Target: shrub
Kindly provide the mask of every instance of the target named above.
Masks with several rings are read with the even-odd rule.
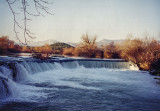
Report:
[[[120,58],[119,53],[119,51],[117,47],[114,43],[115,42],[111,42],[111,43],[106,45],[104,51],[104,58]]]
[[[128,39],[125,41],[124,42],[122,46],[121,47],[121,58],[131,61],[137,64],[137,65],[140,69],[147,70],[152,70],[152,65],[156,63],[156,62],[160,60],[160,45],[156,40],[148,38],[143,38],[145,39]]]
[[[3,53],[7,51],[9,45],[9,41],[8,36],[4,36],[0,37],[0,53]]]
[[[73,56],[74,54],[74,48],[70,47],[72,48],[63,48],[63,55]]]

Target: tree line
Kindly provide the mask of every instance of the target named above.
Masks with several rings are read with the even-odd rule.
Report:
[[[79,44],[74,48],[64,48],[63,50],[63,54],[66,55],[73,56],[77,56],[93,58],[97,58],[116,59],[114,58],[120,59],[124,59],[128,61],[130,61],[134,63],[138,66],[140,70],[145,70],[150,71],[154,74],[159,74],[160,76],[160,43],[156,40],[153,38],[147,37],[147,36],[143,38],[142,39],[138,38],[129,37],[126,39],[121,43],[117,43],[111,42],[108,44],[104,44],[104,46],[102,46],[98,47],[96,40],[96,37],[91,38],[87,35],[89,34],[86,34],[82,36],[82,40],[80,44]]]
[[[64,43],[59,43],[48,45],[50,44],[46,44],[43,46],[34,46],[36,47],[21,46],[17,44],[13,41],[9,40],[8,36],[4,36],[0,37],[0,54],[7,54],[5,55],[15,52],[19,52],[32,53],[33,50],[35,52],[33,53],[43,54],[47,58],[52,54],[61,54],[69,56],[83,57],[92,58],[97,58],[116,59],[124,59],[128,61],[130,61],[136,64],[140,68],[138,69],[150,71],[154,74],[160,74],[160,68],[159,70],[160,64],[160,43],[156,40],[152,38],[148,37],[143,38],[141,39],[137,38],[129,37],[126,39],[121,43],[117,43],[111,42],[107,44],[101,45],[103,46],[98,46],[96,40],[96,36],[94,37],[89,37],[89,35],[87,34],[83,34],[85,35],[82,35],[81,41],[76,47],[72,47]]]
[[[22,52],[29,53],[35,52],[33,53],[41,53],[50,54],[52,53],[52,49],[50,45],[49,44],[45,44],[44,46],[28,47],[27,45],[22,45],[24,46],[19,45],[13,41],[8,39],[10,38],[7,36],[3,36],[1,37],[0,38],[0,55],[8,55],[14,53],[18,53]]]

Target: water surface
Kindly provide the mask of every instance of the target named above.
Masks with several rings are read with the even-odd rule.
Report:
[[[19,76],[17,79],[18,82],[8,81],[11,86],[12,94],[10,97],[0,100],[0,110],[7,111],[128,111],[160,111],[160,85],[158,80],[152,79],[155,78],[148,73],[148,72],[125,69],[121,69],[97,68],[86,68],[77,64],[71,64],[74,66],[70,67],[62,67],[65,65],[58,63],[53,64],[49,63],[44,65],[39,63],[39,69],[38,66],[36,66],[38,70],[42,70],[39,72],[33,72],[31,67],[27,66],[27,63],[23,63],[17,66],[17,67],[21,69],[18,73],[23,75],[23,77]],[[34,67],[37,63],[32,63]],[[49,70],[44,71],[47,67]],[[43,65],[43,70],[40,65]]]

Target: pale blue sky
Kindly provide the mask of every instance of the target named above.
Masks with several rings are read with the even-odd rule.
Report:
[[[132,33],[132,34],[137,36],[137,37],[141,36],[146,32],[153,36],[157,37],[160,32],[160,0],[52,0],[54,4],[50,5],[50,12],[54,13],[54,16],[45,14],[45,17],[32,17],[32,20],[29,25],[30,30],[35,33],[36,38],[35,41],[41,41],[49,39],[52,39],[64,42],[76,42],[80,41],[82,34],[87,33],[90,35],[98,35],[98,40],[107,39],[124,39],[128,33]],[[11,13],[8,8],[7,3],[6,5],[5,0],[1,0],[0,3],[0,36],[5,35],[9,35],[10,39],[15,40],[15,36],[13,30],[13,18]]]

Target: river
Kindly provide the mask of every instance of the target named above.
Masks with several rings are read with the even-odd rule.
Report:
[[[152,75],[145,71],[139,71],[136,67],[134,71],[127,62],[109,62],[103,63],[103,61],[88,61],[83,60],[83,61],[57,62],[51,63],[41,62],[43,63],[35,62],[25,62],[25,61],[15,64],[16,70],[16,76],[17,77],[13,78],[13,70],[9,69],[10,68],[4,65],[0,66],[0,105],[0,110],[5,111],[160,111],[160,81],[156,80]]]

